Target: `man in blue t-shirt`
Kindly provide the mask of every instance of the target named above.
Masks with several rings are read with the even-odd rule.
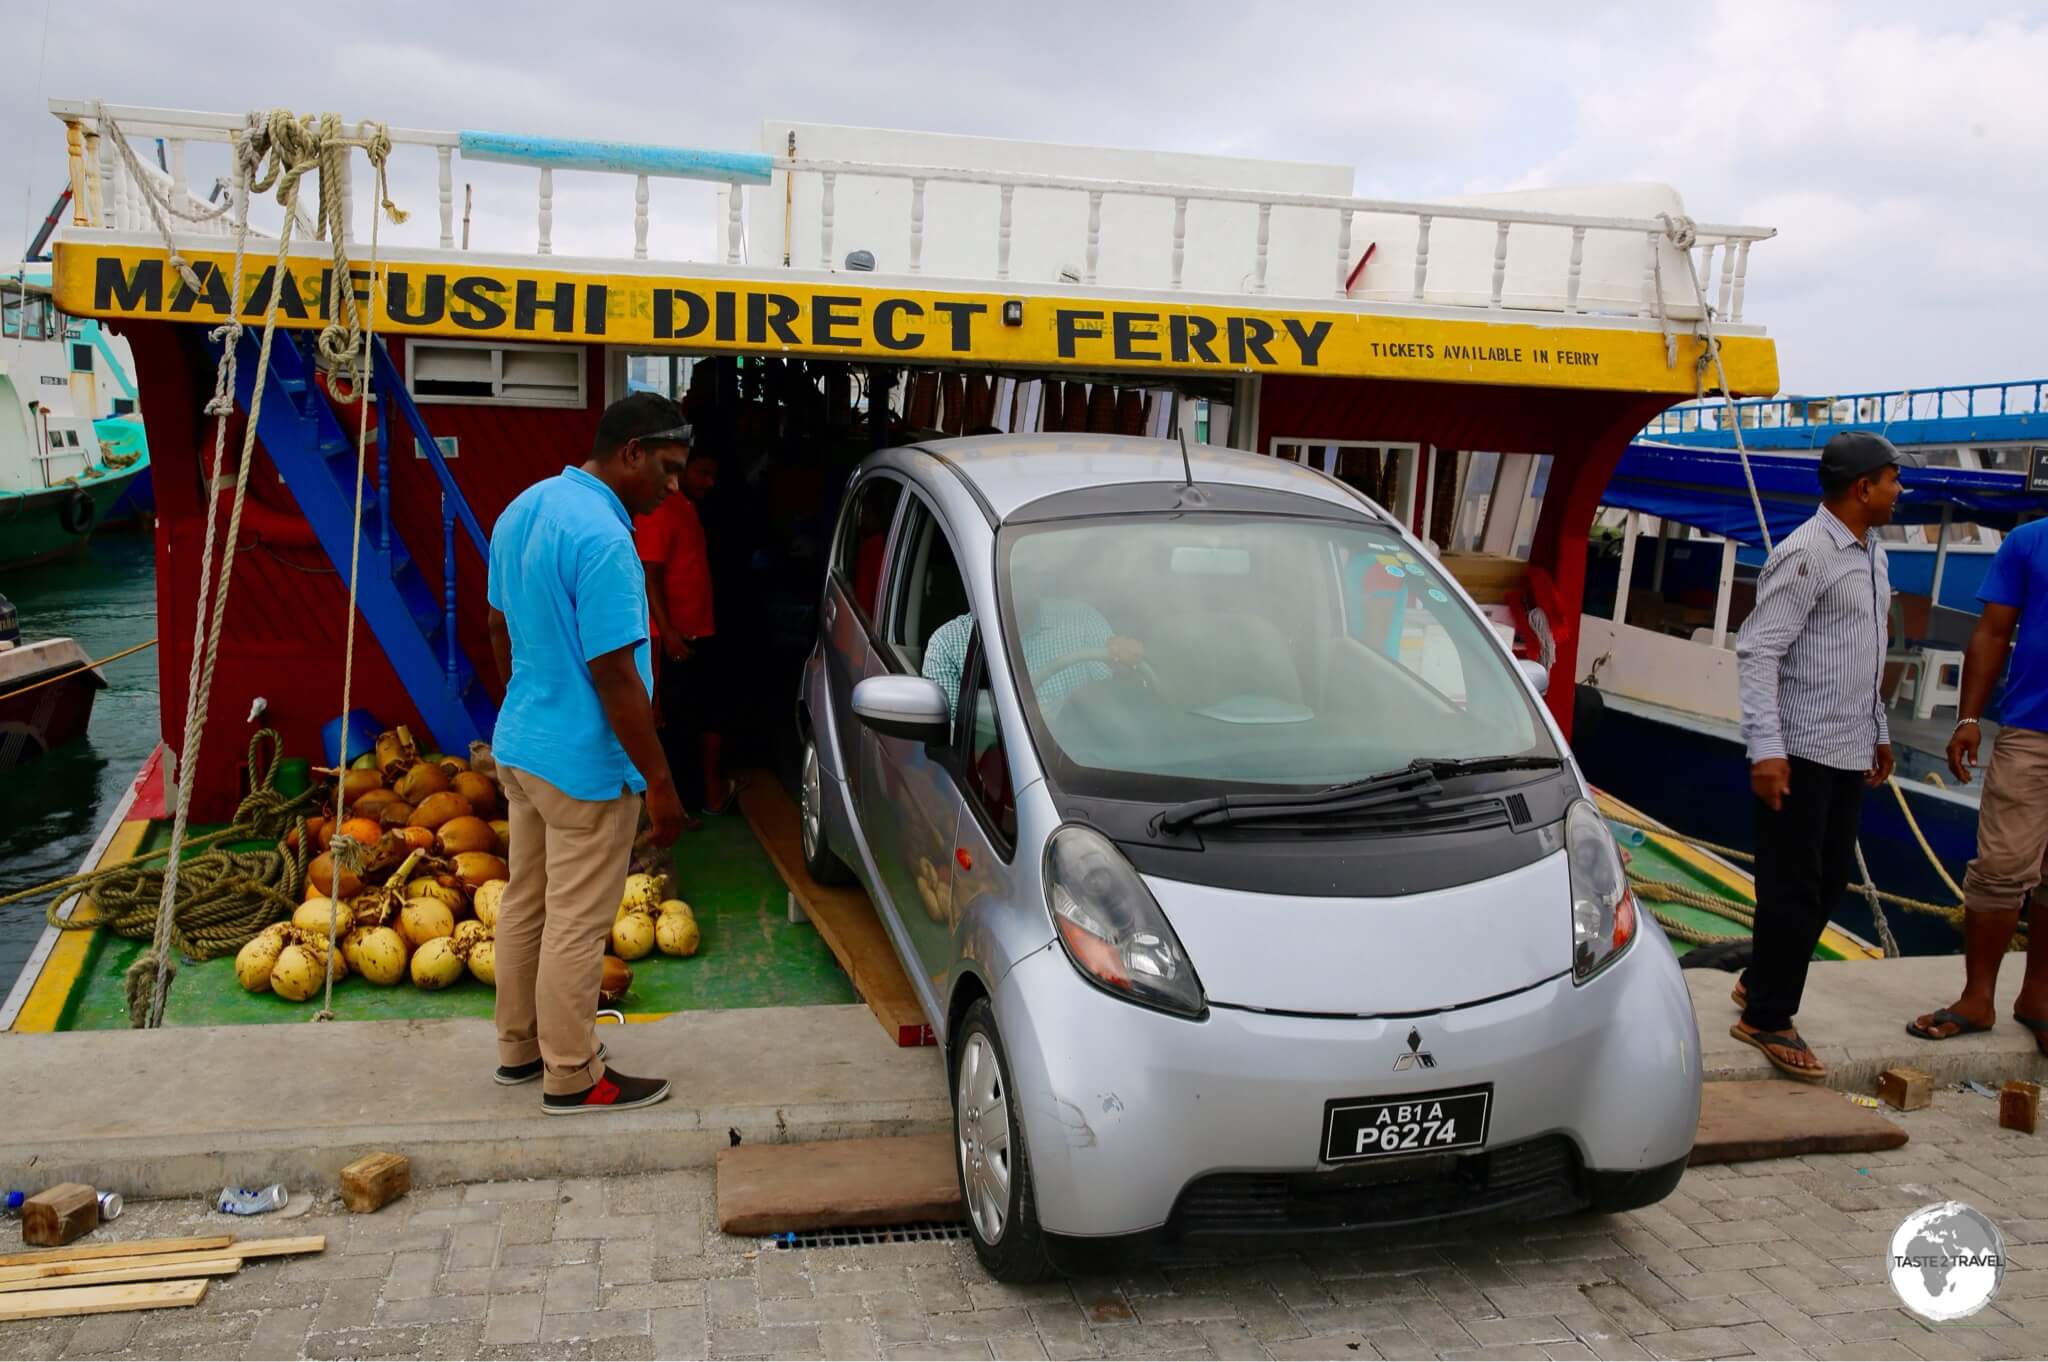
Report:
[[[680,408],[668,398],[642,391],[614,403],[602,413],[589,459],[525,490],[498,518],[491,537],[488,574],[489,624],[498,671],[508,682],[492,745],[510,821],[510,877],[495,926],[500,1085],[543,1079],[543,1110],[551,1115],[649,1106],[669,1094],[668,1082],[607,1071],[594,1029],[605,941],[618,909],[643,800],[656,846],[673,844],[685,816],[656,732],[651,699],[648,599],[631,517],[650,512],[672,491],[687,460],[690,433]]]
[[[2007,534],[1978,593],[1984,609],[1965,655],[1958,721],[1948,747],[1949,766],[1956,779],[1967,784],[1977,763],[1980,744],[1979,719],[2009,659],[2010,673],[2002,707],[2002,722],[1986,777],[1979,816],[1977,856],[1970,862],[1964,884],[1966,981],[1961,998],[1953,1005],[1916,1019],[1907,1030],[1930,1041],[1987,1030],[1995,1023],[1994,993],[1999,967],[2017,927],[2021,909],[2031,901],[2029,947],[2024,981],[2014,1004],[2014,1019],[2034,1032],[2038,1046],[2048,1054],[2048,521],[2036,521]]]

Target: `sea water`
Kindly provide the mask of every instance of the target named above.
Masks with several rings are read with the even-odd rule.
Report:
[[[114,806],[160,738],[158,656],[152,647],[101,669],[109,687],[98,694],[86,736],[0,776],[0,896],[76,872]],[[98,659],[150,640],[156,633],[153,541],[146,535],[110,532],[95,536],[85,551],[37,566],[0,571],[0,591],[18,607],[23,642],[50,637],[73,637],[90,658]],[[9,990],[45,925],[41,903],[0,907],[0,998]]]

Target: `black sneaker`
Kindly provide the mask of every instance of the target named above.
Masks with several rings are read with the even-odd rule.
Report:
[[[500,1085],[509,1086],[520,1085],[540,1078],[544,1071],[544,1061],[537,1059],[527,1064],[516,1066],[499,1065],[494,1076],[494,1081]],[[597,1059],[601,1061],[607,1056],[606,1048],[601,1042],[597,1051]]]
[[[549,1114],[573,1114],[586,1112],[629,1109],[651,1106],[665,1099],[671,1093],[668,1080],[636,1078],[609,1070],[594,1086],[579,1093],[562,1095],[549,1094],[544,1097],[543,1111]]]

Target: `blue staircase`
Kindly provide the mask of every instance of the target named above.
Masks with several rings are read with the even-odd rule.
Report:
[[[480,555],[488,558],[488,542],[381,340],[373,344],[377,471],[375,489],[365,489],[357,606],[442,751],[461,755],[472,740],[489,740],[497,709],[457,637],[455,531],[458,522]],[[280,331],[274,339],[258,425],[258,436],[344,583],[349,570],[355,497],[355,442],[314,380],[314,367],[296,335]],[[424,451],[440,482],[444,589],[437,595],[393,527],[390,500],[390,469],[395,415],[403,427],[399,447]],[[252,404],[261,335],[243,332],[237,355],[236,400],[246,412]]]

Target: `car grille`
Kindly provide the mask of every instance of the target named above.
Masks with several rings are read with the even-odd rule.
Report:
[[[1480,1219],[1530,1219],[1573,1213],[1587,1204],[1577,1149],[1567,1137],[1556,1134],[1467,1156],[1447,1155],[1372,1163],[1317,1173],[1220,1173],[1200,1178],[1183,1190],[1171,1223],[1172,1234],[1183,1238],[1218,1235],[1328,1233]]]

